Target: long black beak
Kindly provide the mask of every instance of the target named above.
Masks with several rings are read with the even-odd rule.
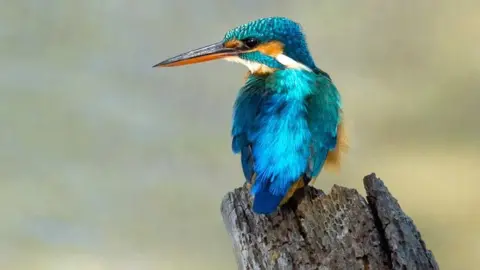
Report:
[[[238,49],[225,47],[223,42],[219,42],[213,44],[189,51],[163,61],[153,66],[154,67],[169,67],[185,65],[203,62],[224,58],[226,57],[238,55],[240,52]]]

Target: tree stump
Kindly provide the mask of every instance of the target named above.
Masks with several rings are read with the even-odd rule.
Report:
[[[334,185],[329,195],[312,187],[305,188],[303,198],[295,207],[285,206],[276,213],[270,216],[254,214],[251,210],[251,198],[246,187],[238,188],[226,195],[222,201],[221,210],[224,222],[233,243],[239,269],[251,270],[276,269],[360,269],[368,270],[387,269],[439,269],[433,255],[427,248],[413,222],[402,210],[396,199],[392,196],[383,182],[374,173],[363,178],[368,198],[362,197],[356,190]]]

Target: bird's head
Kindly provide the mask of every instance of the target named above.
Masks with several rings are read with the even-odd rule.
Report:
[[[302,69],[316,73],[321,72],[316,66],[309,52],[305,38],[300,25],[292,20],[281,17],[272,17],[256,20],[237,27],[227,32],[221,41],[201,48],[190,51],[168,59],[154,66],[155,67],[165,67],[185,65],[190,64],[204,62],[217,59],[223,59],[244,64],[253,73],[267,73],[282,69],[291,68]]]

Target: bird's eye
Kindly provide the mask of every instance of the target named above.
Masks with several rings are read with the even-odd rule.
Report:
[[[247,49],[252,49],[258,45],[260,43],[258,39],[252,38],[247,38],[243,40],[242,41],[244,45]]]

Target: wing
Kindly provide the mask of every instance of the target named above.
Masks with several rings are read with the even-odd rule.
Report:
[[[262,92],[264,92],[265,84],[265,79],[252,76],[249,76],[245,85],[240,91],[234,105],[232,131],[232,151],[235,153],[240,153],[243,173],[247,182],[251,183],[254,175],[254,164],[252,148],[252,143],[249,139],[249,135],[253,129],[253,124],[262,100]]]
[[[292,98],[284,93],[269,91],[262,97],[258,112],[248,137],[251,144],[251,154],[254,160],[255,180],[250,191],[254,194],[253,210],[258,213],[270,213],[276,210],[278,206],[287,201],[289,197],[289,192],[294,186],[299,188],[298,182],[303,183],[301,179],[305,172],[308,164],[310,136],[306,116],[306,108],[303,99]]]
[[[309,133],[306,117],[306,108],[302,99],[292,99],[283,93],[266,89],[265,79],[252,76],[241,90],[235,103],[234,109],[232,133],[232,149],[234,153],[240,153],[242,166],[246,181],[252,185],[251,192],[254,197],[253,210],[258,213],[269,213],[274,211],[291,188],[305,174],[309,155],[310,131]]]
[[[346,144],[346,138],[344,135],[342,122],[341,99],[338,91],[329,78],[321,76],[317,78],[317,86],[312,95],[308,98],[307,103],[309,129],[312,135],[310,149],[309,170],[307,174],[311,179],[315,179],[325,165],[333,165],[339,163],[340,156],[340,152]]]
[[[242,166],[246,181],[252,185],[251,192],[255,197],[253,205],[254,211],[258,213],[269,213],[275,210],[277,206],[286,201],[296,189],[301,187],[317,176],[327,159],[328,153],[336,148],[337,142],[337,128],[340,117],[340,98],[335,87],[328,78],[321,76],[310,81],[304,77],[300,81],[297,76],[304,76],[293,71],[285,71],[284,76],[292,76],[283,81],[277,80],[275,91],[266,87],[274,87],[260,77],[250,76],[246,84],[240,91],[234,106],[232,133],[232,149],[234,153],[240,153]],[[290,89],[296,88],[296,92],[289,94]],[[305,94],[299,93],[298,89],[304,89]]]

